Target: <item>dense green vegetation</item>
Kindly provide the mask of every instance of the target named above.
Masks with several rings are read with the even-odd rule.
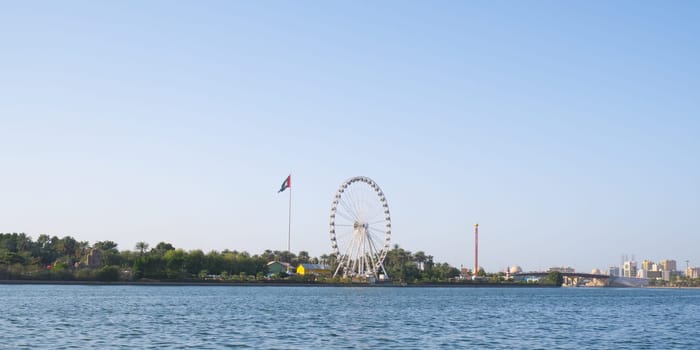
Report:
[[[432,256],[428,255],[421,251],[415,253],[405,250],[397,245],[394,245],[393,249],[388,252],[384,262],[387,274],[397,281],[411,283],[448,281],[460,275],[460,271],[446,263],[435,263]]]
[[[93,244],[67,236],[62,237],[41,235],[35,240],[23,233],[0,234],[0,279],[11,280],[53,280],[108,281],[264,281],[272,279],[290,279],[294,281],[307,281],[309,277],[268,276],[267,263],[271,261],[291,262],[295,266],[300,263],[321,263],[336,267],[336,257],[330,254],[312,258],[305,250],[295,254],[290,252],[266,250],[260,254],[252,255],[244,251],[229,250],[204,252],[200,250],[185,251],[163,241],[152,248],[145,242],[136,243],[135,250],[118,250],[118,244],[112,241],[100,241]],[[412,283],[429,282],[445,282],[459,275],[459,270],[445,263],[434,263],[433,257],[422,252],[412,253],[395,245],[384,260],[387,272],[395,281]],[[88,255],[97,250],[102,258],[99,265],[89,265]],[[341,283],[349,281],[319,277],[317,281]]]
[[[560,286],[562,285],[564,281],[564,277],[563,276],[560,272],[556,271],[551,271],[543,280],[544,285],[545,284],[549,284],[553,285]]]

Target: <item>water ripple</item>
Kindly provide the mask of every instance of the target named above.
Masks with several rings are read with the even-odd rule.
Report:
[[[442,349],[467,348],[492,349],[679,349],[700,348],[700,343],[693,328],[700,320],[700,290],[607,289],[357,288],[295,287],[219,287],[0,285],[0,300],[4,313],[0,321],[1,347],[67,349],[71,348],[214,349]]]

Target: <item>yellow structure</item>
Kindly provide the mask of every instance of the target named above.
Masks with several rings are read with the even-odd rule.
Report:
[[[317,264],[299,264],[295,272],[299,275],[323,275],[328,276],[332,273],[328,266]]]

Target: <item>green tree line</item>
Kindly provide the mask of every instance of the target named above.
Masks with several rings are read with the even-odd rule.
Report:
[[[147,242],[138,242],[132,250],[118,250],[118,244],[112,241],[100,241],[90,244],[86,241],[80,241],[70,236],[59,237],[42,234],[35,240],[23,233],[0,233],[0,279],[31,280],[78,280],[125,281],[153,280],[164,281],[195,281],[211,279],[230,280],[260,280],[268,278],[267,263],[271,261],[289,262],[294,266],[305,263],[329,265],[333,271],[337,265],[337,257],[332,254],[324,254],[318,257],[312,257],[305,250],[296,254],[287,251],[269,250],[253,255],[245,251],[229,250],[204,252],[200,250],[185,251],[163,241],[152,247]],[[434,263],[433,257],[422,252],[412,253],[396,245],[388,253],[384,262],[387,273],[392,279],[403,282],[429,282],[446,281],[459,275],[459,270],[445,263]],[[98,267],[88,265],[88,255],[97,250],[102,259]]]
[[[384,265],[387,273],[391,278],[399,281],[409,283],[432,282],[443,282],[448,281],[460,275],[460,271],[446,263],[435,263],[432,256],[420,251],[413,253],[400,247],[399,245],[394,245],[392,250],[389,251],[384,261]]]

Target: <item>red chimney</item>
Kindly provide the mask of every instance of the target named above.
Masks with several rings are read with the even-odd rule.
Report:
[[[479,224],[477,223],[473,226],[475,226],[475,267],[473,275],[476,276],[477,276],[479,271],[478,256],[478,230]]]

